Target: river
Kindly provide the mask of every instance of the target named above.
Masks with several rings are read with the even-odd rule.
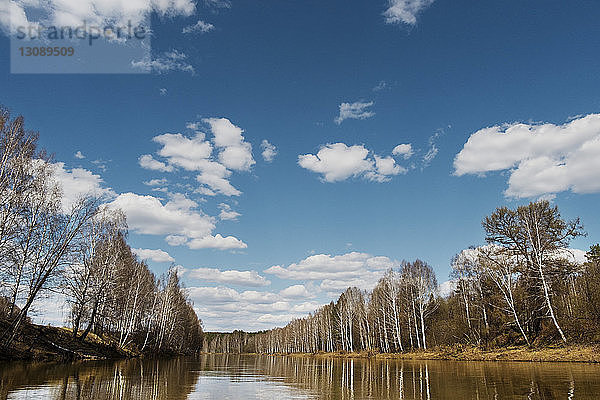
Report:
[[[594,364],[564,363],[473,362],[314,358],[306,357],[240,355],[205,355],[195,358],[182,358],[146,360],[88,361],[65,364],[57,363],[4,363],[0,365],[0,399],[197,399],[420,399],[600,399],[600,366]]]

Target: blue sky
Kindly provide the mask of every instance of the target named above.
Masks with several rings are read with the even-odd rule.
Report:
[[[466,247],[483,243],[482,219],[500,205],[516,206],[542,197],[552,199],[566,218],[581,217],[589,236],[572,243],[574,248],[585,249],[600,240],[598,213],[600,185],[600,26],[597,22],[600,6],[598,2],[522,1],[487,2],[406,0],[302,2],[177,1],[154,4],[142,0],[134,15],[151,15],[153,32],[151,58],[138,62],[148,74],[11,74],[8,56],[0,59],[0,102],[26,117],[27,126],[40,132],[42,145],[55,155],[58,173],[71,197],[87,189],[103,193],[111,204],[124,208],[129,218],[131,244],[159,275],[168,269],[171,259],[178,266],[207,330],[260,329],[280,325],[332,299],[348,283],[369,287],[385,269],[404,259],[423,258],[435,268],[440,283],[448,279],[450,258]],[[42,10],[55,22],[59,10],[75,18],[88,17],[73,4],[104,5],[93,18],[124,14],[116,2],[87,0],[83,2],[51,1],[52,8]],[[10,54],[10,23],[1,18],[0,54]],[[23,1],[11,1],[12,10],[23,10],[29,23],[36,16]],[[263,157],[265,139],[275,150]]]

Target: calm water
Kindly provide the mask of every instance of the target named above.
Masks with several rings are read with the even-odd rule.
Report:
[[[455,399],[600,399],[600,366],[589,364],[465,362],[439,361],[362,360],[325,359],[236,355],[208,355],[196,359],[186,358],[151,360],[132,360],[113,362],[91,361],[68,364],[36,364],[14,363],[0,365],[0,399],[256,399]]]

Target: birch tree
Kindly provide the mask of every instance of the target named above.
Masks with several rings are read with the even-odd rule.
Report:
[[[536,277],[539,287],[541,299],[547,315],[555,327],[562,341],[566,343],[567,339],[559,323],[553,304],[553,298],[552,281],[563,277],[565,272],[560,263],[556,263],[556,254],[560,250],[568,247],[571,239],[583,234],[583,229],[578,218],[571,221],[566,221],[561,217],[557,206],[551,206],[547,200],[533,202],[526,206],[521,206],[514,210],[504,207],[499,208],[482,222],[487,235],[486,242],[504,247],[510,255],[522,257],[530,274]]]

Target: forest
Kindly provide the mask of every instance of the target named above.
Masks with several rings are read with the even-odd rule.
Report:
[[[593,245],[587,253],[585,261],[577,260],[569,248],[570,240],[585,234],[579,219],[565,221],[556,206],[543,199],[514,209],[500,207],[483,220],[486,245],[465,249],[451,259],[453,291],[445,297],[439,294],[438,281],[432,267],[422,260],[403,262],[400,270],[389,270],[370,292],[351,287],[344,291],[337,300],[321,307],[306,317],[292,321],[284,327],[254,334],[239,332],[208,337],[204,344],[204,351],[275,353],[354,352],[362,351],[388,353],[419,351],[441,346],[469,345],[489,349],[518,345],[536,348],[559,344],[596,344],[600,338],[600,245]]]
[[[26,326],[30,324],[29,314],[37,301],[49,295],[59,293],[65,297],[68,304],[71,328],[69,333],[74,341],[83,342],[90,336],[109,342],[116,347],[142,353],[187,353],[199,349],[202,338],[202,324],[196,315],[174,268],[163,276],[156,277],[144,262],[138,260],[127,243],[127,222],[123,212],[104,206],[101,198],[87,195],[65,206],[62,189],[53,176],[52,157],[37,146],[38,134],[25,130],[23,117],[12,118],[4,107],[0,112],[0,346],[9,354],[14,343],[19,342]]]
[[[91,337],[137,353],[263,353],[368,352],[391,353],[425,350],[438,346],[465,345],[492,348],[514,345],[541,347],[551,344],[596,343],[600,338],[600,245],[593,245],[581,260],[570,247],[572,239],[586,235],[579,219],[565,220],[557,206],[544,199],[514,208],[499,207],[482,221],[485,245],[471,247],[455,255],[450,262],[452,291],[441,296],[436,275],[432,267],[422,260],[404,261],[399,269],[387,271],[371,291],[349,287],[334,301],[283,327],[261,332],[205,333],[175,269],[159,277],[135,256],[127,242],[127,221],[122,211],[104,206],[102,198],[87,195],[66,206],[60,185],[53,176],[52,157],[37,145],[38,135],[25,129],[22,117],[13,118],[4,107],[0,113],[0,345],[7,353],[31,323],[30,314],[36,302],[52,294],[61,293],[68,303],[70,327],[66,331],[72,340],[82,342]]]

